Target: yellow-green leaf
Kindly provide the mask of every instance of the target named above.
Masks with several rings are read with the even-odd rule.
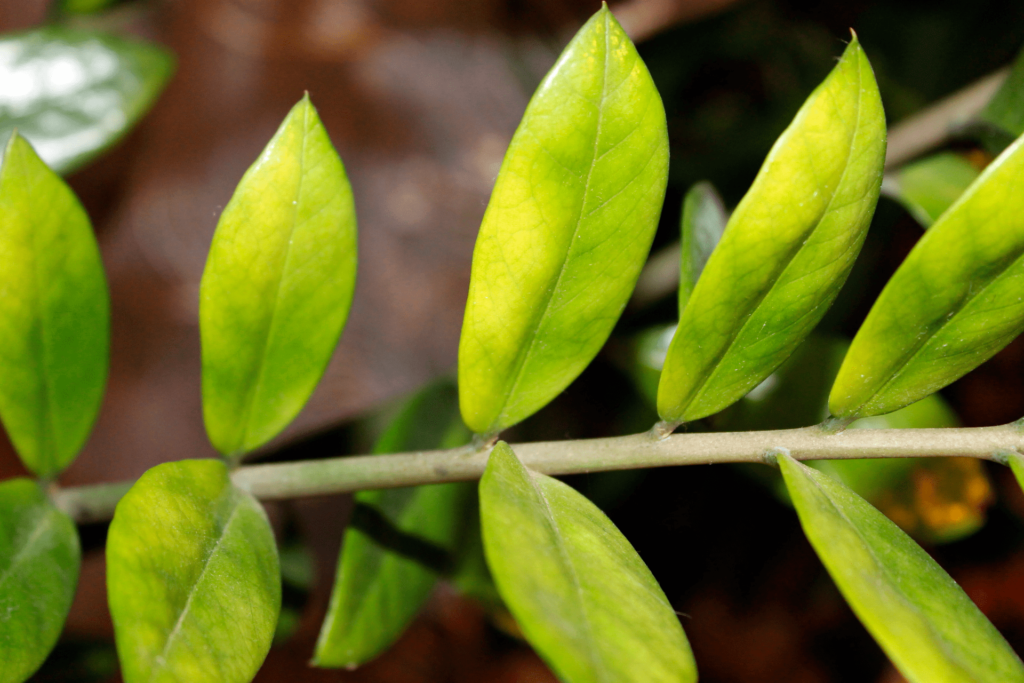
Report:
[[[910,683],[1012,683],[1024,681],[1024,666],[1008,644],[956,583],[933,559],[896,525],[852,491],[821,472],[805,466],[786,455],[779,454],[778,461],[806,535],[838,587],[863,624]]]
[[[98,415],[106,381],[109,361],[110,304],[101,258],[87,215],[71,189],[37,155],[25,139],[15,133],[8,142],[0,171],[0,305],[0,417],[25,465],[41,477],[54,477],[78,455]]]
[[[834,416],[859,417],[889,413],[935,392],[981,364],[1013,340],[1024,328],[1024,221],[1019,220],[1024,208],[1024,197],[1018,182],[1024,172],[1024,141],[1022,137],[993,162],[948,211],[927,231],[883,290],[851,345],[831,392],[829,406]]]
[[[356,271],[356,219],[351,189],[341,162],[308,96],[295,105],[253,166],[246,172],[220,218],[200,288],[200,314],[204,419],[211,442],[222,454],[236,456],[255,449],[277,435],[302,409],[324,372],[344,326],[352,300]]]
[[[79,576],[80,552],[78,533],[73,522],[47,500],[37,483],[24,478],[0,482],[0,616],[0,683],[20,683],[30,677],[44,661],[56,643],[71,605]]]
[[[278,556],[272,530],[260,503],[231,483],[225,463],[214,460],[186,460],[159,465],[146,472],[118,504],[107,538],[107,589],[124,683],[247,683],[255,676],[271,645],[280,609],[281,585]]]
[[[597,507],[565,483],[525,468],[508,445],[501,441],[492,451],[480,485],[481,520],[487,561],[500,593],[529,642],[550,665],[563,681],[574,683],[609,683],[613,681],[644,681],[648,683],[691,683],[697,680],[696,665],[679,620],[653,576],[627,540]]]
[[[495,433],[524,419],[548,403],[581,373],[605,342],[631,294],[653,239],[667,182],[668,144],[664,109],[651,77],[628,37],[606,7],[601,9],[579,31],[535,93],[513,138],[500,171],[476,242],[468,300],[459,349],[459,384],[461,411],[466,424],[477,433]]]
[[[862,245],[878,197],[885,153],[885,119],[875,79],[865,54],[854,37],[835,69],[809,98],[772,149],[751,188],[734,211],[687,304],[667,356],[659,387],[658,408],[663,420],[670,422],[692,421],[714,413],[735,402],[764,379],[790,355],[828,309],[845,280]]]

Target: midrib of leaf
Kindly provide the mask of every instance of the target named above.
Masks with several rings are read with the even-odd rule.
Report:
[[[973,293],[969,291],[954,307],[951,315],[928,335],[916,341],[913,347],[888,375],[882,382],[878,389],[872,393],[870,397],[862,402],[860,407],[863,408],[880,396],[895,382],[904,375],[907,370],[924,351],[932,339],[956,322],[965,308],[983,294],[1016,267],[1021,265],[1024,260],[1024,242],[1007,259],[1007,265],[992,275]]]
[[[259,395],[265,377],[266,359],[279,310],[278,301],[292,253],[292,240],[298,225],[299,202],[302,197],[302,190],[306,167],[306,151],[309,135],[309,117],[311,105],[307,101],[303,107],[302,134],[302,145],[299,157],[299,176],[293,207],[293,217],[286,248],[286,252],[274,291],[271,315],[263,334],[259,365],[255,381],[251,383],[244,409],[244,417],[242,421],[242,432],[235,454],[243,451],[250,435],[252,414],[256,399]]]
[[[166,657],[175,638],[177,637],[191,607],[193,599],[205,579],[207,570],[221,547],[224,540],[227,536],[231,525],[234,521],[241,506],[241,499],[235,491],[230,491],[229,495],[234,497],[232,510],[222,528],[221,533],[203,561],[203,566],[198,577],[192,585],[185,603],[174,625],[168,635],[160,654],[154,658],[149,678],[152,681],[156,675],[166,669],[167,665]]]
[[[610,25],[606,11],[604,18],[604,62],[602,70],[602,90],[599,102],[597,122],[595,127],[594,148],[584,184],[584,190],[572,236],[554,285],[547,291],[541,313],[534,326],[529,344],[518,352],[514,365],[513,380],[510,390],[506,392],[502,407],[497,416],[492,422],[492,427],[504,417],[511,397],[515,395],[522,378],[526,364],[532,353],[537,340],[538,333],[550,313],[552,301],[561,284],[584,217],[583,213],[590,193],[590,187],[593,170],[597,164],[602,122],[606,105],[608,70],[609,36]]]
[[[27,540],[12,558],[10,563],[0,575],[0,587],[2,587],[10,577],[14,575],[17,567],[40,540],[44,536],[44,532],[53,528],[53,517],[49,514],[43,514],[38,522]]]
[[[861,67],[858,56],[858,62],[856,70],[858,87],[857,118],[850,139],[845,166],[839,180],[833,189],[828,204],[811,228],[786,256],[784,264],[779,270],[771,286],[758,296],[756,304],[745,314],[743,323],[731,334],[727,344],[720,353],[716,354],[711,363],[714,370],[699,382],[691,394],[691,399],[682,407],[683,412],[699,400],[708,385],[721,371],[721,363],[734,348],[738,340],[749,324],[754,314],[774,291],[796,257],[803,249],[810,238],[819,227],[824,219],[831,211],[837,193],[844,183],[851,164],[854,146],[857,140],[863,107],[863,90],[860,86],[861,79]]]
[[[944,637],[935,630],[929,621],[906,595],[899,588],[897,583],[876,554],[872,546],[857,527],[841,508],[832,499],[828,492],[818,484],[812,476],[802,474],[824,497],[831,508],[852,530],[870,557],[876,569],[886,580],[888,586],[897,597],[905,608],[913,613],[923,625],[930,636],[933,643],[964,673],[971,677],[971,681],[975,680],[973,674],[965,669],[957,657],[951,653]]]
[[[603,663],[596,650],[593,640],[594,632],[587,613],[585,600],[581,583],[570,555],[562,537],[562,532],[548,500],[541,488],[537,483],[533,473],[517,461],[517,465],[522,468],[531,486],[537,495],[543,506],[546,520],[554,537],[557,548],[575,591],[575,596],[578,600],[580,621],[586,633],[585,642],[592,671],[599,681],[605,682],[609,680],[603,667]]]
[[[32,263],[34,308],[38,311],[38,315],[34,316],[36,323],[33,327],[33,345],[36,351],[37,361],[41,377],[40,385],[45,406],[42,427],[42,432],[39,436],[40,452],[39,470],[47,475],[57,466],[56,437],[54,426],[54,394],[48,362],[50,343],[48,332],[49,324],[47,317],[48,310],[45,306],[42,294],[45,278],[42,272],[39,240],[40,232],[35,225],[36,221],[30,220],[31,228],[32,252],[30,256]],[[24,195],[28,196],[36,187],[30,187],[31,182],[25,167],[25,153],[23,149],[17,154],[21,169],[20,177],[24,178]],[[56,217],[50,217],[51,222],[56,222]]]

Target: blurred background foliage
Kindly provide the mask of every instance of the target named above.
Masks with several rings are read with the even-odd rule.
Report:
[[[177,71],[147,117],[128,133],[171,73],[166,58],[151,59],[152,82],[122,66],[119,82],[135,87],[131,114],[91,155],[79,156],[65,169],[96,224],[112,286],[114,344],[110,387],[95,437],[61,482],[68,485],[133,477],[160,461],[213,454],[203,434],[199,402],[197,284],[216,219],[235,184],[291,104],[308,88],[349,170],[360,220],[360,275],[351,321],[322,387],[295,427],[258,457],[279,460],[368,452],[403,396],[453,369],[473,241],[498,164],[529,96],[572,32],[599,6],[587,0],[0,0],[0,63],[20,32],[50,23],[57,31],[106,32],[163,45],[176,57]],[[672,254],[685,193],[696,181],[711,181],[729,209],[740,200],[771,145],[810,91],[828,72],[854,27],[874,67],[891,126],[1012,62],[1024,44],[1024,4],[1010,0],[854,0],[838,3],[785,0],[628,0],[611,7],[635,37],[666,103],[671,141],[671,175],[655,251]],[[847,607],[812,553],[769,468],[720,466],[575,476],[568,480],[608,512],[656,575],[685,624],[705,683],[901,681]],[[478,603],[442,582],[422,615],[394,649],[356,673],[306,669],[326,604],[350,496],[275,503],[269,509],[281,542],[285,606],[275,647],[257,681],[548,681],[554,678],[521,641],[483,576],[474,580]],[[823,420],[826,392],[846,346],[886,281],[929,223],[1024,125],[1024,59],[979,121],[962,127],[918,163],[892,168],[862,256],[834,307],[792,360],[735,407],[687,429],[783,429]],[[1021,653],[1024,645],[1024,499],[1003,467],[947,460],[824,463],[925,544]],[[606,351],[556,402],[508,434],[510,441],[606,436],[646,430],[656,419],[650,394],[678,308],[673,286],[628,309]],[[1018,341],[939,395],[859,428],[977,426],[1007,423],[1024,415],[1024,343]],[[104,525],[84,526],[82,584],[61,643],[36,681],[118,681],[103,580]],[[0,78],[0,130],[8,130],[20,115]],[[7,444],[0,447],[0,477],[20,473]]]

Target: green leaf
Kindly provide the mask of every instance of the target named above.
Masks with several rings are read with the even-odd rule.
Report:
[[[70,14],[92,14],[100,12],[107,9],[112,6],[118,4],[119,0],[58,0],[58,6],[61,11]]]
[[[643,680],[652,683],[697,681],[696,665],[677,616],[646,565],[610,520],[595,506],[575,490],[553,478],[525,469],[508,445],[501,441],[492,451],[480,485],[481,518],[487,560],[500,593],[527,638],[563,681],[576,683]]]
[[[967,159],[955,153],[943,152],[906,165],[896,173],[892,187],[888,189],[895,197],[914,217],[923,227],[928,228],[957,200],[980,173]]]
[[[790,355],[826,312],[845,280],[862,245],[878,196],[885,153],[885,119],[875,80],[865,54],[854,37],[835,69],[810,97],[773,147],[754,183],[735,210],[686,307],[666,359],[659,387],[658,406],[663,421],[688,422],[710,415],[735,402],[764,379]]]
[[[1024,137],[995,160],[948,211],[927,231],[883,290],[852,343],[830,394],[829,407],[835,416],[854,418],[891,412],[935,392],[975,368],[1004,347],[1024,329],[1024,301],[1020,294],[1024,281],[1024,224],[1019,217],[1024,208],[1024,193],[1019,192],[1018,181],[1024,171]]]
[[[1014,138],[1024,134],[1024,49],[1017,57],[1006,80],[990,101],[981,115],[982,120],[995,126],[1004,131]]]
[[[681,317],[696,284],[710,256],[720,240],[728,220],[728,214],[722,200],[710,182],[700,182],[691,187],[684,199],[681,223],[681,239],[682,251],[680,284],[678,296],[679,315]]]
[[[165,87],[174,69],[174,60],[170,53],[154,44],[86,30],[53,26],[0,37],[0,108],[0,141],[5,141],[15,128],[30,141],[49,166],[62,175],[76,170],[116,142],[131,129],[148,110]]]
[[[225,463],[214,460],[186,460],[159,465],[146,472],[118,504],[107,538],[107,589],[125,683],[246,683],[254,677],[271,645],[281,605],[279,561],[273,533],[260,503],[231,483]]]
[[[331,603],[319,637],[313,661],[315,666],[352,668],[365,663],[389,647],[401,635],[428,598],[438,576],[453,570],[455,546],[462,535],[467,504],[472,498],[473,484],[460,483],[357,492],[353,517],[345,534]],[[427,388],[408,403],[373,450],[378,453],[453,447],[466,443],[470,436],[459,420],[456,389],[450,382],[443,382]]]
[[[0,415],[14,445],[26,466],[41,477],[54,477],[75,458],[90,433],[100,408],[109,365],[110,303],[101,259],[88,217],[70,188],[42,162],[24,138],[16,134],[9,139],[0,172],[0,237],[0,301],[0,378]]]
[[[1024,681],[1024,667],[1004,639],[943,569],[891,521],[846,487],[814,469],[806,467],[784,454],[777,457],[806,535],[848,603],[900,672],[912,683],[1010,683]]]
[[[1007,464],[1011,469],[1019,485],[1024,489],[1024,456],[1018,453],[1006,453],[1007,460]]]
[[[625,32],[606,8],[601,9],[580,29],[534,95],[513,138],[500,171],[476,242],[468,300],[459,349],[459,385],[462,416],[472,431],[484,434],[496,433],[536,412],[570,384],[601,349],[629,298],[653,240],[667,182],[668,144],[664,109],[651,77]]]
[[[351,304],[356,274],[356,219],[352,193],[344,168],[307,94],[292,110],[252,167],[244,175],[218,223],[200,288],[200,314],[204,419],[211,442],[223,454],[234,456],[253,450],[277,435],[301,410],[323,374],[344,327]]]
[[[24,477],[0,483],[0,615],[0,683],[20,683],[30,677],[44,661],[56,643],[71,605],[78,579],[80,564],[80,550],[77,530],[71,519],[52,505],[35,482]]]

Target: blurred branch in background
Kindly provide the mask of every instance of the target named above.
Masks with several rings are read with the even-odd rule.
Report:
[[[628,35],[637,43],[648,39],[674,25],[688,21],[693,21],[723,10],[737,3],[737,0],[629,0],[629,1],[613,5],[612,10]]]

